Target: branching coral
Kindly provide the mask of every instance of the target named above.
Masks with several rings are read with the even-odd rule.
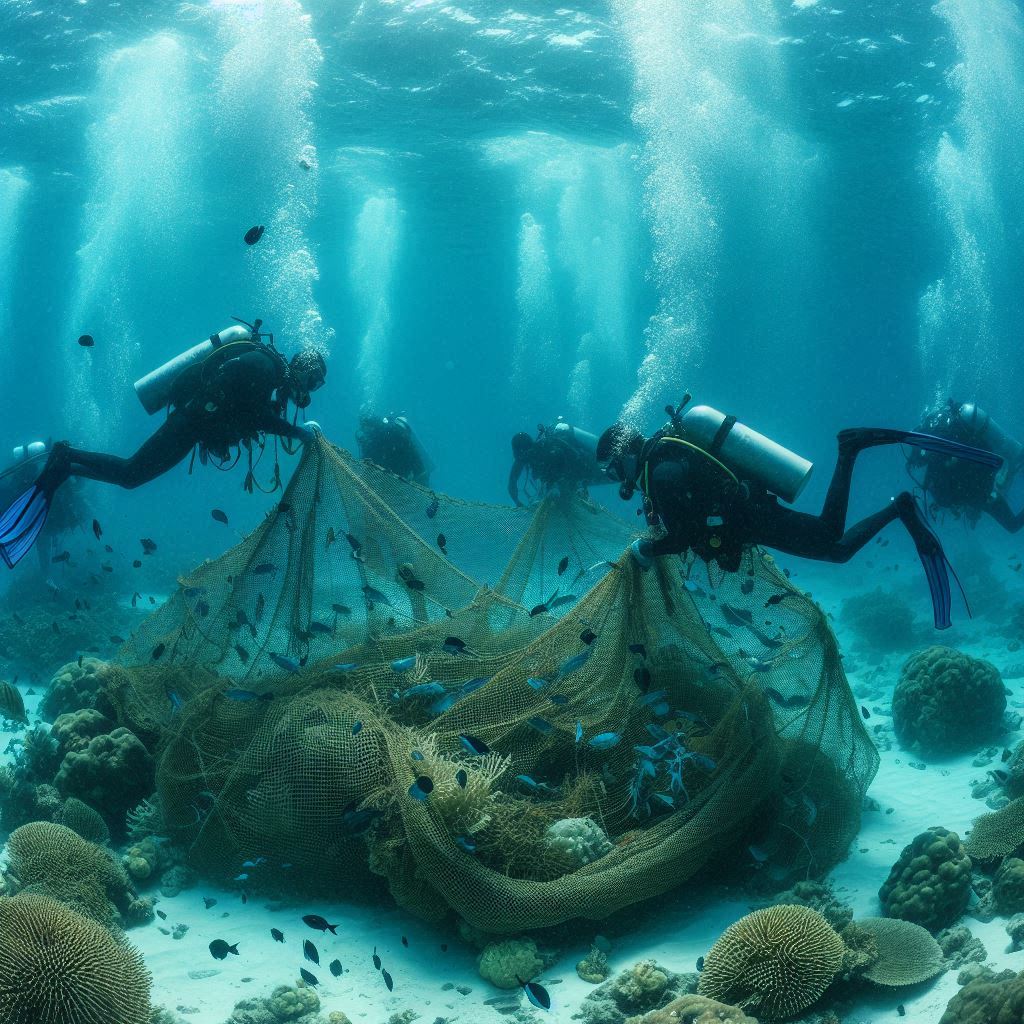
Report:
[[[937,826],[919,835],[904,849],[878,894],[886,916],[911,921],[931,930],[936,930],[950,925],[960,917],[967,905],[971,881],[971,863],[957,834]]]
[[[706,957],[699,987],[700,994],[771,1018],[791,1016],[812,1005],[819,999],[843,965],[845,947],[841,938],[821,915],[805,907],[777,906],[756,911],[739,920],[723,933]]]
[[[929,754],[946,754],[968,749],[999,734],[1006,701],[1004,687],[998,671],[992,664],[946,647],[933,646],[911,657],[905,664],[893,695],[893,721],[897,735],[904,746]]]
[[[127,944],[118,941],[100,925],[80,915],[55,900],[39,895],[21,894],[14,897],[0,897],[0,1019],[9,1024],[149,1024],[151,1012],[149,998],[150,978],[140,955]]]

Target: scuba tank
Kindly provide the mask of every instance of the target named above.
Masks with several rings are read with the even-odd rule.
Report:
[[[20,445],[15,447],[12,452],[12,456],[15,462],[19,462],[25,458],[33,458],[42,455],[48,451],[46,442],[40,441],[36,441],[25,445]]]
[[[1008,487],[1016,471],[1020,467],[1024,453],[1024,446],[1011,437],[982,409],[973,403],[963,403],[954,411],[955,418],[971,433],[972,443],[978,447],[984,448],[1002,457],[1004,462],[995,480],[995,489],[998,493]]]
[[[166,407],[172,398],[174,387],[183,372],[200,363],[220,347],[229,343],[252,340],[254,331],[247,325],[236,324],[224,329],[186,351],[181,353],[136,381],[134,387],[138,397],[146,412],[152,415]]]
[[[704,404],[689,408],[681,417],[674,418],[674,423],[683,439],[700,447],[742,477],[747,477],[758,482],[788,503],[795,501],[811,476],[813,464],[761,434],[736,421],[735,417],[728,416]]]
[[[596,461],[596,456],[598,436],[574,426],[559,418],[552,430],[553,435],[558,438],[566,441]]]

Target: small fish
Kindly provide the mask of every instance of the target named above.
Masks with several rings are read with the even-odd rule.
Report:
[[[553,727],[551,723],[542,717],[538,716],[533,716],[527,720],[527,724],[543,734],[549,734],[553,731]]]
[[[365,584],[362,588],[365,598],[371,609],[374,604],[381,604],[389,607],[393,607],[387,596],[377,589]]]
[[[702,972],[704,968],[705,960],[704,956],[699,956],[696,962],[696,968],[698,972]]]
[[[258,596],[254,611],[254,615],[257,622],[262,619],[265,609],[265,595],[261,592]]]
[[[438,682],[428,682],[412,686],[401,694],[402,699],[417,697],[435,696],[445,693],[444,686]]]
[[[145,555],[151,555],[157,550],[157,546],[155,542],[148,538],[142,538],[140,541],[143,551]]]
[[[229,699],[238,702],[248,702],[261,701],[266,702],[274,699],[274,693],[267,693],[259,694],[251,690],[236,688],[229,688],[224,695]]]
[[[791,708],[806,707],[810,700],[804,695],[800,694],[796,694],[790,697],[786,697],[773,687],[766,687],[764,691],[766,695],[783,708]]]
[[[357,556],[361,550],[362,546],[361,542],[355,536],[350,533],[345,533],[345,537],[351,547],[353,554]]]
[[[329,924],[323,916],[313,914],[303,916],[302,920],[306,925],[315,930],[323,932],[329,931],[332,935],[337,935],[336,931],[337,925]]]
[[[162,920],[167,920],[167,914],[161,910],[156,910],[155,912],[158,917]]]
[[[311,940],[305,939],[303,945],[303,954],[305,959],[315,964],[319,965],[319,954],[317,948]]]
[[[325,550],[330,548],[336,541],[336,536],[333,527],[329,527],[327,531],[325,542]]]
[[[94,337],[88,334],[84,334],[78,337],[78,343],[81,347],[90,348],[94,346]]]
[[[275,942],[284,943],[284,937],[283,932],[276,928],[271,928],[270,932]]]
[[[98,540],[102,537],[103,531],[101,526],[95,518],[92,522],[92,530],[97,540]]]
[[[989,770],[989,773],[996,781],[1002,785],[1004,785],[1009,781],[1010,777],[1009,773],[1002,769]]]
[[[239,659],[243,665],[247,663],[250,657],[249,651],[239,644],[234,646],[234,649]]]
[[[345,605],[337,603],[333,603],[331,607],[334,612],[339,615],[350,616],[352,612],[351,608]]]
[[[529,617],[535,617],[548,611],[548,605],[544,603],[534,606],[529,612]]]
[[[409,944],[407,937],[404,935],[402,936],[401,937],[401,942],[404,947],[408,948]]]
[[[576,725],[575,736],[575,741],[577,744],[581,742],[583,735],[584,730],[583,729],[582,721],[579,719]]]
[[[68,563],[70,560],[70,551],[65,550],[57,555],[56,555],[51,558],[51,563],[57,564],[60,563]]]
[[[772,595],[765,601],[764,606],[766,608],[780,603],[788,596],[788,592],[784,592],[776,595]]]
[[[529,677],[526,681],[530,687],[538,691],[548,684],[548,680],[538,677]]]
[[[605,732],[592,737],[588,742],[588,746],[598,750],[604,750],[611,749],[618,745],[622,739],[621,733],[615,732]]]
[[[403,581],[406,587],[414,591],[419,592],[425,590],[426,584],[421,580],[410,575],[403,577]]]
[[[259,242],[263,235],[265,230],[264,225],[256,225],[247,230],[243,237],[245,244],[251,246]]]
[[[582,668],[593,653],[593,648],[589,647],[576,655],[569,658],[560,665],[558,669],[558,675],[562,677],[566,676]]]
[[[641,643],[633,643],[628,645],[628,649],[629,653],[636,655],[642,658],[647,658],[647,651],[645,645]]]
[[[597,639],[597,634],[589,629],[585,629],[580,635],[580,641],[589,646]]]
[[[167,692],[168,699],[170,700],[172,707],[172,714],[178,711],[180,711],[183,706],[183,700],[177,692],[172,690]]]
[[[132,563],[132,567],[136,569],[141,568],[142,564],[141,560],[135,559]]]
[[[249,874],[243,872],[231,879],[236,882],[241,882],[248,881],[249,878]]]
[[[558,706],[564,706],[569,702],[569,698],[564,694],[560,693],[550,694],[549,698],[551,702]]]
[[[203,902],[206,909],[210,909],[217,904],[217,900],[213,898],[204,897]]]
[[[461,692],[464,694],[469,694],[474,692],[484,686],[489,681],[489,677],[479,677],[470,680],[464,683],[461,688]]]
[[[287,656],[272,652],[270,652],[269,657],[275,664],[289,672],[294,673],[299,672],[300,664],[293,659]]]
[[[568,594],[556,598],[549,603],[549,608],[553,610],[554,609],[575,602],[577,599],[575,595]]]
[[[434,786],[433,782],[428,776],[422,775],[417,777],[413,784],[410,787],[408,791],[409,796],[417,800],[424,801],[433,790]]]
[[[549,994],[543,986],[535,982],[529,981],[524,981],[516,976],[517,981],[523,989],[530,1003],[539,1008],[547,1010],[551,1010],[551,999]]]
[[[318,635],[326,635],[334,633],[334,629],[326,624],[316,621],[311,621],[308,626],[308,630],[311,634]]]
[[[460,788],[466,788],[468,780],[468,773],[463,769],[459,769],[456,773],[456,781]]]
[[[316,987],[319,983],[317,977],[305,968],[300,968],[300,976],[307,984]]]
[[[459,739],[462,746],[469,754],[476,756],[482,756],[487,754],[491,750],[485,742],[474,736],[466,734],[460,734]]]
[[[766,862],[769,858],[769,853],[760,846],[753,845],[749,845],[748,850],[752,857],[757,863],[762,864]]]
[[[254,868],[266,862],[266,858],[262,857],[259,857],[254,860],[248,860],[242,863],[242,868]]]
[[[225,525],[228,525],[228,518],[225,512],[218,508],[211,509],[211,517],[216,521]]]
[[[330,962],[329,968],[333,977],[341,977],[343,970],[340,960],[336,959]]]
[[[439,715],[448,711],[456,702],[458,698],[458,694],[447,694],[429,707],[429,712],[434,715]]]
[[[363,726],[363,722],[358,720],[353,723],[351,732],[353,736],[357,735],[361,730]]]
[[[386,969],[382,969],[381,974],[385,984],[389,992],[392,991],[394,986],[392,977]]]
[[[426,514],[428,518],[433,519],[436,515],[439,509],[439,499],[435,494],[426,510]]]
[[[402,658],[393,660],[390,664],[391,670],[396,673],[403,673],[413,668],[416,663],[416,656],[409,656]]]
[[[568,568],[569,562],[569,556],[563,556],[563,558],[559,561],[557,569],[557,575],[562,576]]]
[[[748,595],[754,590],[754,581],[749,579],[743,581],[740,586],[741,593]]]
[[[899,1016],[902,1017],[906,1015],[906,1010],[904,1004],[901,1003],[897,1005],[896,1009]]]
[[[466,652],[466,645],[464,641],[457,637],[453,636],[447,636],[442,645],[442,650],[450,654],[459,654]]]
[[[266,562],[265,563],[261,563],[254,567],[252,571],[254,575],[268,575],[276,572],[276,568],[272,563]]]
[[[159,660],[166,651],[166,645],[163,643],[159,643],[152,649],[151,656],[152,660]]]
[[[113,644],[120,645],[126,642],[125,641],[124,638],[118,635],[114,634],[109,637],[110,642]]]
[[[104,547],[105,552],[109,554],[114,552],[113,551],[113,547],[109,544],[105,544]]]
[[[1004,763],[1008,761],[1012,756],[1012,752],[1008,749],[1004,748],[1001,755],[1001,761]]]
[[[381,970],[381,960],[377,952],[375,946],[372,956],[372,961],[374,966],[376,970]]]
[[[212,957],[218,960],[224,960],[230,954],[239,955],[237,944],[229,945],[225,940],[217,939],[208,944]]]
[[[651,684],[652,678],[650,671],[646,666],[642,666],[634,670],[633,676],[634,680],[641,691],[646,693]]]
[[[348,672],[356,670],[359,666],[358,663],[339,663],[332,666],[333,671]]]
[[[864,720],[868,720],[870,717],[870,710],[864,705],[860,705],[860,711],[862,716]]]

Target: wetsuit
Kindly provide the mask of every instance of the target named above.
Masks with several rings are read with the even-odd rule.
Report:
[[[592,484],[606,483],[607,479],[596,464],[593,453],[589,453],[560,437],[552,430],[546,430],[521,453],[514,458],[508,481],[508,492],[517,506],[522,504],[519,497],[519,484],[525,474],[526,482],[535,482],[543,494],[557,487],[564,492],[571,493]]]
[[[176,393],[168,417],[158,430],[129,458],[77,449],[63,444],[64,454],[56,460],[55,475],[47,482],[55,488],[69,476],[89,478],[131,489],[146,483],[174,468],[197,446],[202,454],[226,460],[232,447],[258,438],[263,433],[299,440],[307,436],[305,428],[290,423],[283,417],[284,403],[283,392],[287,384],[287,364],[275,351],[248,343],[239,343],[237,352],[228,351],[233,346],[225,346],[224,358],[200,380],[187,381]]]
[[[356,436],[362,458],[394,473],[403,479],[410,480],[425,486],[429,485],[430,469],[425,463],[408,423],[403,417],[363,418]]]

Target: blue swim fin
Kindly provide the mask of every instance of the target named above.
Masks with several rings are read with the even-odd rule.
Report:
[[[889,444],[907,444],[917,448],[977,463],[999,469],[1004,461],[1002,457],[989,451],[925,433],[884,428],[853,428],[840,431],[838,437],[840,446],[851,445],[858,449]]]
[[[18,497],[0,517],[0,556],[9,568],[14,568],[34,544],[46,521],[49,510],[51,493],[37,483]]]
[[[926,520],[916,500],[907,492],[896,498],[899,516],[913,541],[925,572],[932,600],[935,628],[941,630],[951,627],[951,594],[946,557],[939,539]]]

